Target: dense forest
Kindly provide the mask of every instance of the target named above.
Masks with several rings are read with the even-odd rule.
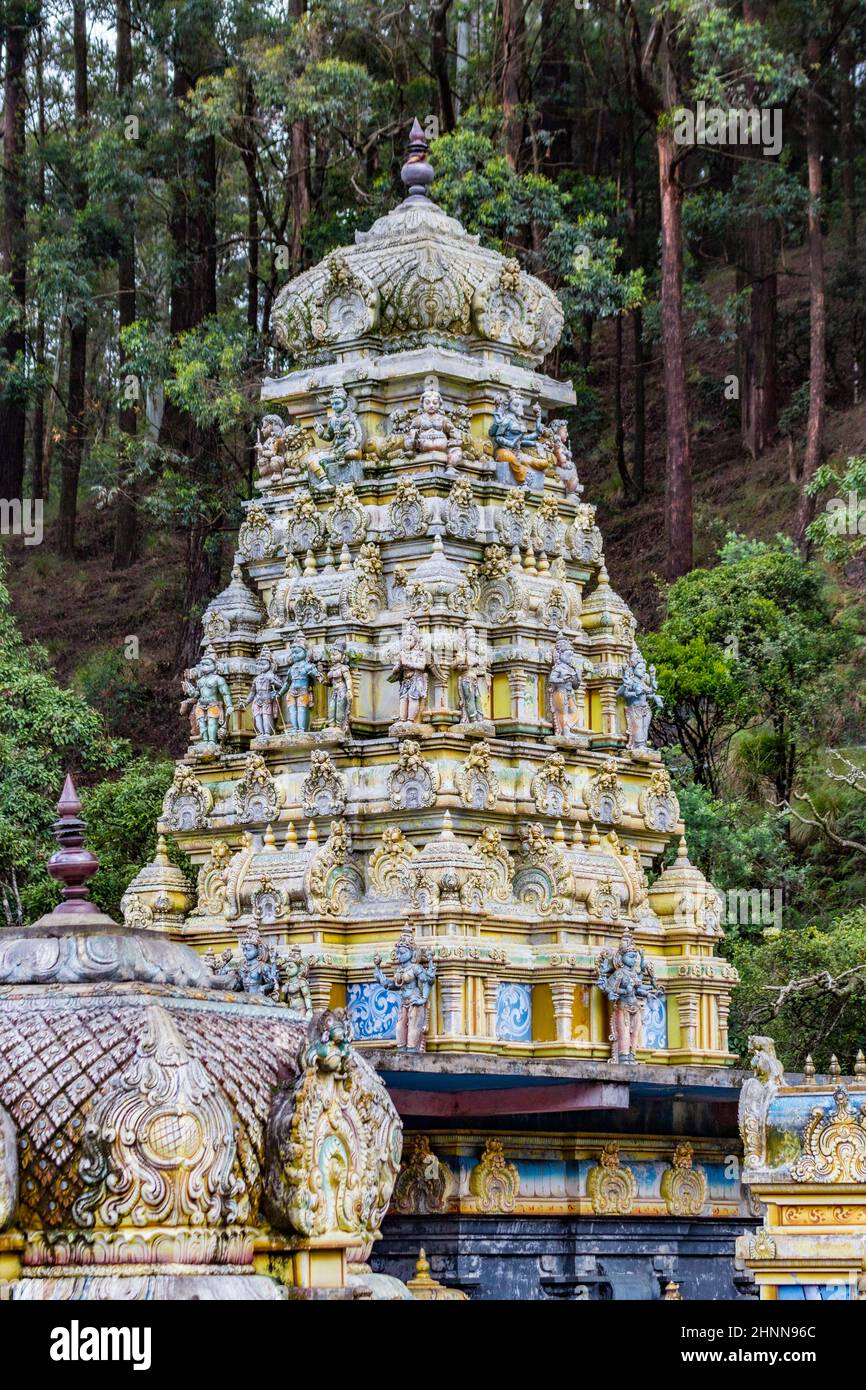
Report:
[[[125,883],[152,851],[154,820],[183,736],[175,677],[198,653],[201,611],[226,578],[242,498],[250,497],[260,378],[288,368],[269,331],[279,287],[395,203],[409,125],[416,114],[432,141],[436,199],[486,241],[508,251],[560,293],[567,329],[547,370],[572,379],[579,401],[568,422],[588,498],[599,504],[612,581],[637,612],[666,704],[655,733],[677,782],[694,856],[725,894],[762,890],[774,911],[728,922],[725,950],[741,972],[733,1032],[772,1031],[789,1066],[838,1052],[846,1071],[866,1037],[866,769],[862,675],[866,557],[866,256],[862,212],[866,182],[866,5],[859,0],[385,0],[116,0],[2,0],[3,104],[0,222],[0,486],[4,529],[0,603],[0,926],[30,919],[53,898],[45,866],[54,804],[67,766],[80,774],[100,869],[95,896],[114,912]]]

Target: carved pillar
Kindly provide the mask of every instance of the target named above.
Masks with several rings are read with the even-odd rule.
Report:
[[[332,972],[314,968],[310,969],[308,981],[314,1011],[322,1010],[329,1007],[332,984]]]
[[[525,700],[526,672],[522,670],[509,670],[507,673],[508,677],[512,710],[512,717],[515,722],[525,723]]]
[[[464,977],[462,969],[458,972],[453,970],[445,973],[440,964],[440,971],[437,982],[443,1023],[443,1032],[446,1037],[461,1036],[465,1032],[463,1015],[464,985]]]
[[[728,1051],[728,1022],[730,1006],[730,996],[726,994],[718,994],[716,997],[718,1022],[719,1048],[724,1051]]]
[[[484,994],[484,1005],[486,1024],[486,1035],[492,1039],[496,1039],[496,1026],[498,1002],[499,982],[498,978],[485,977],[483,982]]]
[[[572,1038],[573,1024],[574,993],[575,986],[573,980],[557,980],[550,983],[553,1005],[557,1042],[570,1042]]]
[[[605,681],[600,688],[600,696],[602,716],[602,732],[608,736],[616,736],[619,732],[617,717],[617,699],[614,684]]]
[[[692,1051],[697,1050],[697,1038],[699,1003],[699,996],[693,992],[679,994],[679,1014],[683,1045],[687,1050]]]

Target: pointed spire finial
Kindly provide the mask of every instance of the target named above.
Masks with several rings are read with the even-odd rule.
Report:
[[[429,141],[416,116],[410,133],[408,157],[401,170],[401,178],[407,190],[407,199],[429,199],[428,189],[434,178],[434,171],[427,159]]]
[[[87,883],[98,870],[99,864],[94,855],[84,847],[84,822],[80,817],[81,805],[72,777],[67,774],[57,807],[59,817],[52,827],[54,836],[60,848],[50,858],[47,865],[48,873],[61,883],[62,902],[54,909],[54,914],[64,914],[96,911],[88,896]]]

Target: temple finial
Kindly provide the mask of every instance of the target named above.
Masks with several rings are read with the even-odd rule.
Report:
[[[434,177],[434,171],[427,158],[429,141],[416,116],[410,134],[408,156],[401,170],[401,178],[407,190],[407,198],[429,199],[429,187]]]
[[[79,913],[95,910],[88,897],[87,881],[97,872],[100,863],[84,846],[84,823],[80,816],[81,804],[71,776],[67,774],[57,807],[59,817],[52,827],[54,836],[60,848],[52,855],[47,864],[48,873],[61,884],[62,902],[54,909],[55,913]]]

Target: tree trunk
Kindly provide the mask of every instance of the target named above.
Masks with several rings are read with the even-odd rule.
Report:
[[[122,332],[136,320],[135,237],[135,210],[131,199],[122,206],[120,219],[123,241],[118,257],[118,316],[121,339],[119,352],[121,384],[124,390],[128,356],[122,341]],[[112,569],[116,571],[129,567],[139,558],[141,545],[138,502],[135,486],[121,478],[121,489],[115,523]],[[117,0],[116,11],[117,46],[116,53],[117,91],[121,103],[133,87],[133,57],[131,27],[130,0]],[[137,429],[137,411],[134,401],[127,401],[124,394],[119,414],[120,431],[130,440],[135,437]]]
[[[524,111],[526,72],[526,45],[525,0],[502,0],[502,22],[501,103],[504,115],[506,156],[514,169],[520,168],[524,139]]]
[[[741,334],[741,435],[743,447],[757,459],[774,439],[777,428],[776,348],[777,298],[776,253],[776,233],[773,223],[756,212],[748,219],[743,236],[742,284],[750,288],[749,313]]]
[[[79,479],[85,441],[86,375],[88,326],[87,314],[82,306],[72,307],[69,315],[70,331],[69,376],[67,402],[67,428],[63,457],[59,508],[58,547],[61,555],[74,556]],[[76,137],[84,142],[88,120],[87,28],[85,0],[73,0],[73,33]],[[87,184],[80,172],[76,177],[73,199],[76,210],[82,212],[86,209],[88,198]]]
[[[682,311],[682,192],[676,177],[672,128],[669,123],[660,123],[657,129],[657,144],[661,205],[661,312],[667,447],[666,490],[666,530],[667,552],[666,577],[671,581],[688,572],[693,566],[693,533],[691,455],[686,378],[684,330]]]
[[[821,221],[822,173],[820,140],[819,97],[817,86],[820,49],[818,39],[811,39],[807,47],[807,68],[811,78],[806,100],[806,139],[809,195],[808,228],[810,290],[810,392],[805,451],[800,499],[795,524],[795,539],[805,555],[810,548],[805,532],[814,516],[815,500],[805,491],[821,461],[824,438],[826,398],[826,313],[825,278]]]
[[[848,39],[839,45],[840,84],[840,147],[845,239],[848,256],[853,259],[856,255],[857,243],[855,100],[856,96],[853,78],[854,64],[852,45]]]
[[[632,445],[631,487],[634,500],[639,501],[643,495],[645,484],[646,424],[645,360],[642,332],[642,309],[638,306],[631,311],[632,337],[634,427]],[[628,263],[631,269],[640,268],[640,259],[636,157],[635,109],[632,76],[623,32],[622,33],[626,100],[625,127],[622,135],[626,194]]]
[[[38,386],[35,400],[32,427],[32,491],[34,498],[47,498],[45,471],[45,390],[44,382],[46,343],[45,323],[41,303],[38,307],[35,341],[35,366]],[[44,208],[46,197],[46,170],[44,152],[46,131],[44,73],[44,50],[41,17],[36,28],[36,71],[38,154],[36,200],[40,211]]]
[[[2,355],[12,374],[12,380],[0,394],[0,495],[5,499],[22,498],[25,462],[26,400],[22,382],[15,382],[16,373],[23,373],[25,362],[25,325],[27,250],[25,160],[25,64],[27,29],[27,4],[22,0],[10,0],[6,12],[5,36],[6,48],[3,131],[3,219],[0,231],[0,273],[9,278],[13,298],[17,306],[16,317],[2,337]]]
[[[449,71],[448,26],[448,15],[453,0],[437,0],[431,6],[430,12],[431,34],[431,68],[437,84],[440,124],[443,131],[450,132],[454,130],[456,123],[455,107]]]

